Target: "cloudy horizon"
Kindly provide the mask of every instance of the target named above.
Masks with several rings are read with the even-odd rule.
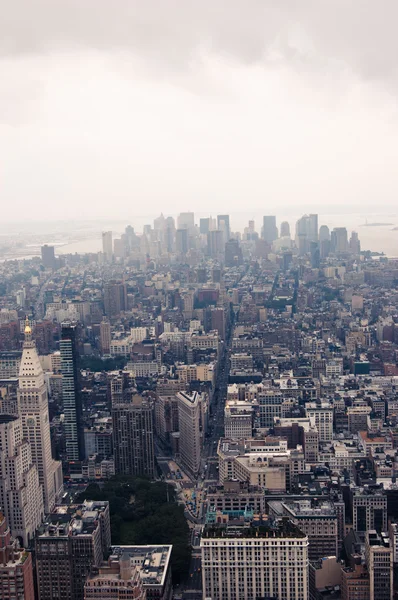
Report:
[[[398,190],[397,147],[398,40],[395,34],[398,6],[394,1],[309,1],[225,0],[197,2],[186,0],[141,1],[63,0],[7,3],[0,12],[0,188],[3,222],[19,219],[131,219],[134,215],[175,214],[185,209],[203,212],[299,212],[393,211]]]

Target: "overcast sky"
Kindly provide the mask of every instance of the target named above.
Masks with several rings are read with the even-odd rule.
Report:
[[[202,212],[247,211],[297,213],[313,208],[321,213],[336,210],[395,210],[398,191],[398,68],[398,0],[4,0],[0,8],[0,190],[1,218],[7,220],[36,217],[45,219],[120,218],[164,212],[170,214],[190,209]]]

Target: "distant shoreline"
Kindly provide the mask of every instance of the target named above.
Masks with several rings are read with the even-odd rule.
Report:
[[[375,222],[377,223],[366,223],[361,225],[361,227],[371,227],[388,226],[392,226],[395,224],[393,223],[381,223]]]

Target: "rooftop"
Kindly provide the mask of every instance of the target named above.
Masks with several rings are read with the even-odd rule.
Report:
[[[278,521],[268,519],[266,515],[262,515],[254,518],[250,524],[243,522],[230,522],[226,524],[218,524],[206,525],[203,530],[202,539],[239,538],[280,538],[297,538],[302,539],[306,537],[297,526],[287,519],[278,520]]]

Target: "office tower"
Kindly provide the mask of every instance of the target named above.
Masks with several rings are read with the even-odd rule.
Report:
[[[107,317],[111,319],[119,316],[121,312],[127,310],[127,287],[125,283],[113,280],[104,285],[104,311]]]
[[[189,233],[193,233],[195,228],[194,217],[194,213],[192,212],[183,212],[178,215],[177,220],[177,229],[188,229]]]
[[[84,460],[84,435],[82,409],[82,402],[80,384],[80,362],[78,332],[78,326],[69,322],[64,322],[62,326],[60,346],[61,360],[62,384],[62,388],[66,450],[66,457],[68,461]]]
[[[349,243],[349,248],[351,253],[355,255],[359,255],[361,249],[359,237],[357,232],[352,231]]]
[[[230,219],[229,215],[217,215],[217,229],[222,230],[224,234],[224,243],[227,243],[230,239],[231,234],[230,229]]]
[[[330,232],[328,227],[329,226],[323,225],[319,228],[319,240],[320,242],[325,241],[330,241]]]
[[[207,235],[207,255],[212,258],[219,260],[223,259],[224,248],[223,241],[223,232],[219,230],[211,230]]]
[[[202,234],[206,234],[209,232],[210,228],[210,218],[201,218],[200,221],[200,233]]]
[[[27,324],[25,328],[25,338],[19,373],[18,390],[18,399],[19,413],[21,418],[24,438],[29,442],[31,449],[32,462],[36,465],[43,494],[45,512],[52,509],[63,488],[62,466],[60,462],[53,459],[52,455],[48,403],[47,387],[38,354],[34,343],[32,339],[30,326]]]
[[[107,231],[102,233],[102,250],[106,262],[112,262],[113,256],[113,248],[112,231]]]
[[[167,217],[165,220],[163,238],[163,244],[164,248],[168,253],[173,252],[174,248],[175,233],[176,231],[174,217]]]
[[[331,234],[331,251],[337,254],[344,254],[348,252],[348,240],[347,229],[344,227],[338,227],[334,228]]]
[[[120,237],[122,238],[116,238],[113,243],[114,253],[115,258],[125,258],[126,254],[126,240],[124,236]]]
[[[111,332],[111,327],[108,320],[105,316],[100,324],[100,342],[101,350],[102,354],[110,354]]]
[[[210,309],[211,321],[211,331],[217,330],[220,338],[220,339],[225,340],[226,336],[226,312],[224,308],[220,307],[215,307]]]
[[[310,242],[317,242],[318,240],[318,215],[316,214],[312,214],[308,215],[308,238]]]
[[[32,554],[27,552],[20,547],[16,539],[12,539],[10,530],[4,515],[0,512],[0,597],[4,600],[35,600],[32,560]]]
[[[229,267],[238,266],[243,263],[243,259],[242,250],[240,246],[239,241],[234,239],[230,239],[225,245],[225,266]]]
[[[34,339],[37,351],[40,355],[44,355],[48,354],[53,351],[54,347],[54,325],[52,321],[46,320],[44,321],[36,322],[32,334],[32,338]]]
[[[176,232],[176,252],[179,254],[186,254],[188,251],[188,229],[177,229]]]
[[[283,270],[286,271],[288,270],[290,265],[293,261],[293,253],[290,251],[284,251],[282,255],[282,262]]]
[[[374,530],[366,531],[365,538],[365,557],[370,579],[370,600],[393,600],[393,551],[391,543],[387,533],[378,533]]]
[[[111,546],[111,554],[107,563],[101,566],[98,574],[87,580],[85,588],[85,600],[103,599],[112,600],[171,600],[173,595],[170,562],[172,545],[159,545],[155,546],[141,545],[139,546]]]
[[[148,398],[144,398],[138,395],[134,395],[130,402],[116,403],[112,406],[113,436],[114,457],[116,473],[135,476],[146,476],[153,479],[155,474],[153,433],[153,402]]]
[[[310,252],[311,268],[315,269],[319,269],[320,267],[320,254],[319,243],[317,242],[311,241],[310,244]]]
[[[63,600],[84,600],[84,586],[87,578],[94,568],[99,568],[110,546],[110,525],[109,502],[100,502],[86,501],[82,504],[72,505],[60,505],[46,518],[46,522],[38,532],[35,542],[35,550],[38,592],[38,600],[58,599]]]
[[[18,538],[25,547],[29,545],[44,516],[43,494],[36,465],[33,464],[30,445],[23,435],[22,422],[20,418],[13,415],[0,414],[0,502],[1,508],[5,515],[10,528],[12,537]]]
[[[203,597],[218,600],[225,598],[239,600],[261,598],[277,598],[287,600],[308,600],[308,538],[293,524],[289,520],[273,522],[264,521],[260,518],[252,522],[237,522],[205,526],[201,538]]]
[[[269,243],[271,243],[278,238],[278,231],[276,225],[276,216],[264,216],[263,219],[262,238]]]
[[[290,226],[288,222],[287,221],[283,221],[281,224],[280,229],[280,237],[290,237]]]
[[[320,257],[323,258],[321,259],[325,258],[329,255],[330,249],[330,233],[329,229],[326,225],[322,225],[319,230]]]
[[[48,246],[46,243],[45,245],[41,247],[41,257],[42,263],[45,268],[51,269],[55,269],[56,265],[54,246]]]
[[[180,446],[180,456],[183,466],[189,470],[192,474],[197,475],[200,468],[201,450],[200,427],[200,404],[199,395],[196,391],[191,394],[183,392],[177,392],[179,422],[180,438],[179,442]]]
[[[382,488],[355,487],[351,489],[353,513],[353,527],[355,531],[364,532],[364,531],[375,530],[378,532],[387,531],[387,496]]]

